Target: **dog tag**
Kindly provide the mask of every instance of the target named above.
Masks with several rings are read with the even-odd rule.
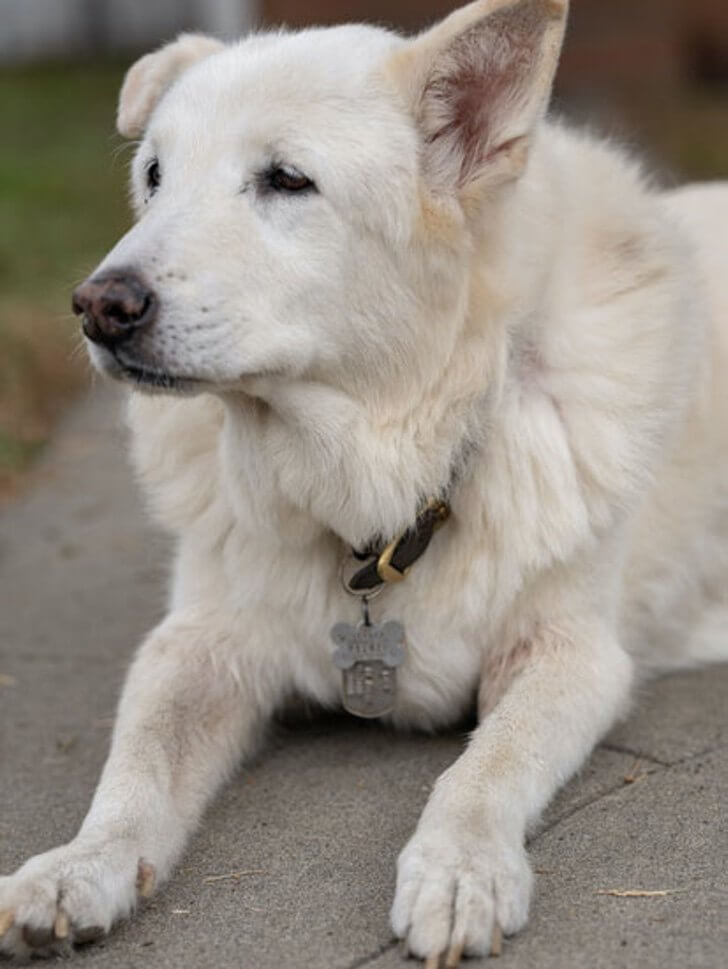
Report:
[[[380,625],[363,622],[356,626],[346,623],[337,623],[331,631],[331,636],[337,647],[333,655],[334,664],[342,671],[342,702],[345,709],[354,715],[365,718],[380,717],[392,711],[396,698],[396,668],[404,661],[404,627],[398,622],[391,621]]]

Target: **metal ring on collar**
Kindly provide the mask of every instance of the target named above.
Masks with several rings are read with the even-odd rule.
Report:
[[[361,562],[356,559],[352,554],[342,560],[340,568],[340,578],[345,591],[356,598],[363,598],[372,599],[379,595],[385,587],[382,583],[367,589],[355,589],[350,586],[349,581],[353,576],[361,570]],[[347,566],[351,572],[351,576],[347,577]]]

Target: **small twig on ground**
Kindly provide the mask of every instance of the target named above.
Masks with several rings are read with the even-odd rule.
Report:
[[[621,890],[612,889],[608,890],[597,890],[594,894],[605,896],[610,896],[622,898],[641,898],[664,897],[678,893],[685,890],[656,890],[652,891],[644,890]]]
[[[647,776],[647,772],[639,772],[642,765],[642,758],[637,758],[627,774],[624,775],[624,784],[632,784],[643,779]]]
[[[261,869],[252,869],[250,870],[243,870],[222,874],[215,874],[206,876],[202,879],[203,883],[212,883],[227,880],[239,880],[241,877],[260,874],[265,874],[265,870]]]
[[[62,753],[67,753],[78,743],[78,735],[59,735],[56,739],[56,749]]]

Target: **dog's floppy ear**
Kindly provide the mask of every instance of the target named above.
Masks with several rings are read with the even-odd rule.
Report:
[[[133,138],[142,134],[153,110],[164,92],[182,72],[194,63],[222,49],[225,45],[220,41],[202,34],[183,34],[176,40],[141,58],[130,68],[125,77],[120,94],[117,117],[117,129],[124,137]]]
[[[460,189],[481,178],[493,183],[516,177],[524,167],[530,133],[545,112],[562,42],[569,0],[480,0],[457,11],[419,37],[398,54],[393,66],[397,79],[403,86],[423,139],[423,158],[426,175],[440,188]]]

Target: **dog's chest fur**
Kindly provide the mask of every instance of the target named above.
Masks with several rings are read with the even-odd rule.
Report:
[[[174,577],[172,605],[201,601],[229,626],[232,636],[227,662],[237,664],[236,653],[254,653],[290,680],[290,688],[326,705],[338,704],[341,676],[332,659],[335,647],[329,633],[336,621],[358,622],[360,604],[343,589],[339,569],[351,550],[345,541],[275,492],[268,464],[256,464],[255,452],[231,454],[221,405],[210,397],[187,401],[133,396],[131,404],[135,456],[151,498],[165,525],[182,535]],[[457,720],[473,702],[488,651],[498,650],[497,629],[522,580],[521,544],[515,536],[498,538],[496,514],[490,523],[484,506],[487,491],[498,484],[483,474],[482,455],[473,455],[463,478],[452,492],[452,517],[434,536],[429,548],[400,585],[387,587],[371,604],[373,621],[399,620],[406,630],[406,661],[398,673],[398,700],[394,722],[429,727]],[[547,536],[531,536],[529,557],[543,546]],[[524,500],[523,488],[515,497]]]
[[[285,686],[275,690],[279,700],[292,691],[330,707],[339,703],[341,673],[333,661],[332,626],[339,621],[358,622],[360,604],[343,589],[339,570],[350,552],[348,543],[279,493],[272,464],[260,458],[264,448],[242,449],[241,434],[249,445],[253,417],[237,415],[232,430],[220,404],[211,398],[180,401],[134,397],[131,420],[136,429],[135,456],[164,523],[182,536],[175,571],[172,607],[201,602],[231,634],[224,659],[233,669],[251,655]],[[496,690],[511,655],[520,651],[531,618],[505,633],[510,613],[535,574],[574,551],[592,528],[592,512],[580,494],[572,455],[563,442],[562,416],[547,398],[524,401],[519,391],[509,406],[515,423],[509,435],[492,428],[488,440],[473,454],[452,494],[452,517],[435,535],[428,550],[401,584],[387,587],[370,605],[375,622],[397,620],[405,626],[407,658],[398,672],[398,700],[391,720],[398,725],[434,727],[458,720],[473,703],[478,688],[487,694],[491,676]],[[551,435],[551,461],[542,461],[529,441],[537,433]]]

